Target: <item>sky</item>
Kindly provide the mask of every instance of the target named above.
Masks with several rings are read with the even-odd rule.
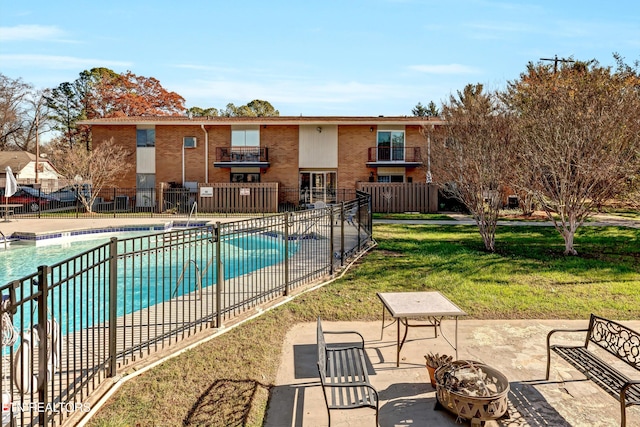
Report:
[[[256,99],[267,100],[284,116],[409,116],[416,104],[434,102],[439,106],[467,84],[481,83],[488,89],[499,89],[520,76],[529,62],[538,62],[541,58],[596,59],[603,65],[614,65],[613,52],[619,53],[628,64],[640,59],[640,4],[637,0],[599,1],[549,0],[532,1],[488,0],[368,0],[224,1],[114,0],[99,2],[69,0],[64,2],[0,0],[0,73],[12,79],[19,78],[37,88],[53,88],[64,82],[73,82],[83,70],[100,67],[158,79],[163,87],[184,97],[186,107],[225,108],[229,102],[239,106]]]

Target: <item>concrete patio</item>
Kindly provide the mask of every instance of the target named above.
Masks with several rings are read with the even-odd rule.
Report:
[[[557,356],[552,354],[551,375],[549,382],[544,379],[546,366],[546,335],[550,329],[586,327],[589,321],[522,320],[508,321],[459,320],[459,358],[482,362],[501,371],[509,380],[509,419],[485,422],[485,426],[585,426],[620,426],[620,403],[598,387]],[[434,338],[432,328],[411,328],[401,354],[400,367],[396,367],[396,325],[386,328],[381,340],[381,322],[323,322],[323,330],[355,330],[364,335],[366,352],[370,363],[370,379],[380,395],[380,426],[445,426],[470,425],[469,420],[456,420],[456,416],[445,410],[434,410],[436,400],[434,388],[430,384],[423,356],[430,351],[454,355],[453,350],[441,336]],[[272,392],[265,427],[316,427],[328,425],[327,413],[316,365],[316,323],[305,323],[294,326],[287,336],[275,387]],[[332,411],[332,427],[375,426],[374,410],[364,408],[346,411]],[[627,426],[640,426],[640,407],[627,408]],[[453,343],[455,328],[454,320],[444,320],[442,327],[445,336]],[[623,322],[635,330],[640,330],[640,321]]]

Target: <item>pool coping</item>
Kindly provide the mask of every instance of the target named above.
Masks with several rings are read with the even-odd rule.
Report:
[[[7,241],[36,242],[51,239],[72,237],[76,236],[97,235],[107,233],[146,231],[167,231],[175,228],[198,227],[205,226],[211,222],[207,220],[189,221],[175,221],[171,220],[163,223],[110,226],[87,228],[80,227],[66,230],[61,230],[37,232],[16,231],[7,237]]]

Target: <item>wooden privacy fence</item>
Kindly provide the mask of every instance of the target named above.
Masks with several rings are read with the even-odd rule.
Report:
[[[278,182],[270,182],[268,183],[217,183],[199,184],[198,193],[196,196],[199,211],[206,212],[254,213],[273,213],[278,212]]]
[[[371,196],[372,212],[377,213],[392,213],[411,212],[434,213],[438,211],[438,186],[434,184],[420,183],[378,183],[358,182],[357,189],[367,193]]]

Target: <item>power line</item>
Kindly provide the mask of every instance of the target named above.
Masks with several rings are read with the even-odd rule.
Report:
[[[557,66],[559,62],[564,63],[570,63],[575,62],[574,60],[570,59],[563,58],[559,58],[556,54],[553,59],[549,58],[540,58],[541,61],[553,61],[554,63],[554,74],[557,70]]]

